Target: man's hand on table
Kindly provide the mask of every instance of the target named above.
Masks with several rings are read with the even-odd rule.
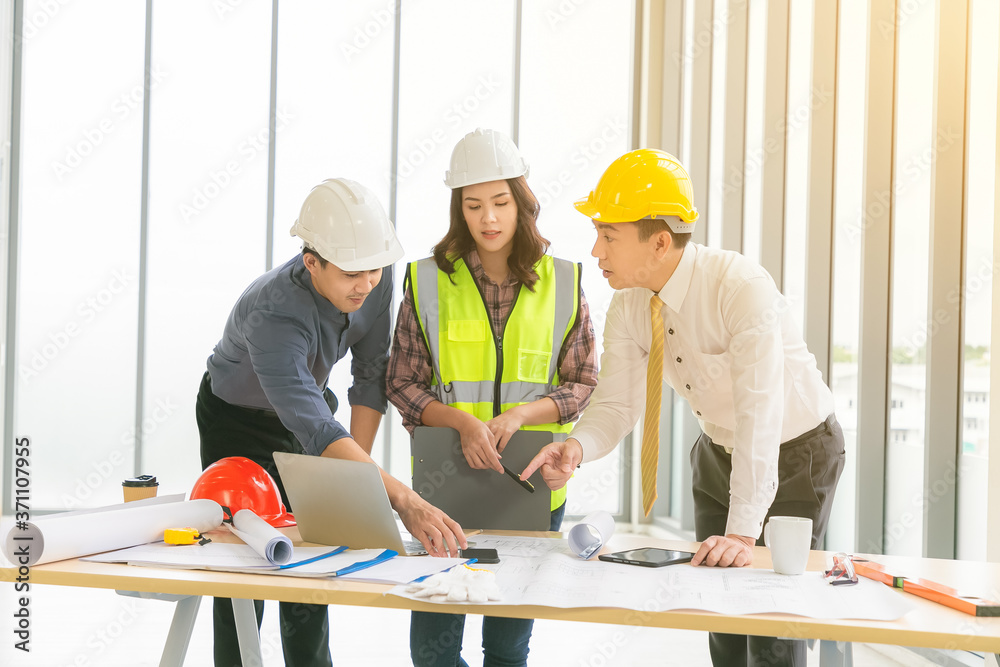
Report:
[[[397,508],[401,521],[413,538],[419,540],[425,550],[432,556],[442,556],[459,557],[458,550],[469,548],[462,527],[442,511],[425,501],[414,493],[405,505]]]
[[[704,541],[691,561],[692,565],[703,565],[715,567],[747,567],[752,563],[753,555],[753,550],[756,540],[749,537],[731,534],[724,536],[711,536]]]

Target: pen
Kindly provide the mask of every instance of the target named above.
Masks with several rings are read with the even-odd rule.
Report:
[[[535,491],[534,486],[530,482],[526,480],[522,480],[518,475],[508,468],[505,465],[501,464],[504,472],[514,479],[518,484],[528,491],[532,493]]]

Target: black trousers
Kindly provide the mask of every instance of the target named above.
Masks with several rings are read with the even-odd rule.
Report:
[[[798,516],[812,519],[813,532],[811,548],[816,549],[822,541],[827,525],[837,483],[843,470],[845,458],[843,433],[836,417],[832,415],[817,427],[781,445],[778,466],[778,489],[764,523],[772,516]],[[723,447],[713,442],[703,433],[695,443],[691,451],[696,539],[702,541],[711,536],[725,534],[729,511],[730,480],[732,460]],[[709,633],[710,648],[713,664],[718,667],[806,666],[806,641],[717,633]]]
[[[261,465],[275,480],[286,508],[292,511],[272,455],[276,451],[304,453],[301,443],[282,425],[275,412],[250,409],[232,405],[214,395],[207,371],[200,386],[196,402],[196,417],[200,435],[201,459],[203,468],[220,459],[232,456],[243,456]],[[284,663],[290,667],[307,667],[332,665],[329,647],[329,625],[326,605],[279,602],[279,624]],[[214,658],[216,667],[243,667],[230,598],[215,598],[213,608],[214,638]],[[263,600],[255,600],[254,605],[259,633],[264,607]],[[332,410],[336,411],[336,400],[328,389],[325,395]]]

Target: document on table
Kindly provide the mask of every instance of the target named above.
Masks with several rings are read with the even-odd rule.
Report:
[[[272,565],[286,565],[291,561],[294,553],[291,540],[285,535],[269,524],[249,509],[241,509],[234,514],[229,528],[231,532],[241,539],[258,554],[264,557]]]
[[[340,571],[366,561],[375,559],[384,553],[383,549],[348,550],[325,557],[329,553],[338,551],[339,547],[294,547],[289,564],[279,569],[246,544],[214,543],[202,545],[169,545],[159,542],[97,555],[81,559],[92,562],[125,563],[130,565],[195,569],[305,577],[328,577],[336,575],[338,579],[394,584],[405,584],[469,561],[461,558],[394,557],[350,573],[335,575]]]
[[[158,542],[91,556],[81,559],[89,562],[124,563],[135,565],[279,574],[297,576],[322,576],[336,571],[354,563],[373,558],[383,551],[376,549],[345,551],[340,547],[294,547],[289,563],[302,563],[297,565],[278,567],[247,544],[213,542],[205,545],[170,545]]]
[[[470,559],[458,558],[439,558],[427,556],[395,558],[354,573],[344,575],[337,578],[346,580],[393,584],[405,584],[443,571],[466,562]]]
[[[481,566],[495,572],[503,601],[485,604],[536,605],[563,608],[588,607],[610,607],[649,611],[692,609],[727,614],[786,613],[817,618],[842,618],[880,620],[895,620],[911,609],[912,605],[896,592],[873,581],[862,580],[856,586],[830,586],[818,571],[796,576],[779,575],[770,570],[742,568],[707,568],[682,564],[660,568],[650,568],[588,560],[551,552],[540,557],[504,556],[500,564]],[[390,593],[412,599],[403,586],[397,586]],[[482,536],[477,536],[477,546],[482,543]]]
[[[70,512],[38,517],[31,521],[21,522],[11,529],[2,545],[5,557],[13,563],[18,553],[18,564],[36,565],[159,541],[163,539],[165,528],[190,527],[200,532],[210,531],[222,525],[224,515],[221,506],[212,499],[170,502],[150,502],[156,499],[148,499],[85,512]],[[27,554],[27,564],[20,558],[21,553]]]
[[[551,554],[563,554],[569,556],[574,556],[566,539],[545,537],[527,537],[494,535],[483,533],[468,538],[469,548],[489,548],[496,549],[501,558],[512,556],[533,558],[541,557]]]

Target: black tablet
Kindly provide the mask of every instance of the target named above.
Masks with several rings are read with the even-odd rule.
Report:
[[[650,567],[660,567],[673,564],[688,562],[693,558],[694,553],[656,548],[641,548],[632,550],[600,555],[598,560]]]

